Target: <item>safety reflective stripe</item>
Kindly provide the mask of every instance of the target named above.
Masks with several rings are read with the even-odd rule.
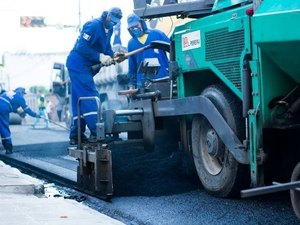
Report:
[[[92,115],[97,115],[97,111],[93,111],[95,112],[84,113],[83,115],[84,117]]]
[[[73,119],[74,120],[78,119],[78,116],[74,116]],[[83,116],[80,117],[83,118]]]
[[[97,115],[97,111],[92,111],[94,112],[83,113],[85,114],[81,115],[81,118],[83,118],[87,116],[93,115]],[[74,116],[73,119],[74,120],[78,119],[78,116]]]
[[[12,107],[9,101],[6,99],[2,97],[0,97],[0,100],[2,100],[7,103],[8,103],[11,109],[12,109]]]
[[[0,99],[8,103],[9,104],[11,103],[6,99],[2,97],[0,97]]]
[[[10,137],[3,137],[5,138],[1,138],[1,140],[10,140],[12,138]]]

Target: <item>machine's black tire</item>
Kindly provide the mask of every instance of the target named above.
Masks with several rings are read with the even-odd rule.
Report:
[[[300,191],[292,190],[290,190],[290,196],[293,209],[295,213],[299,220],[300,220]],[[291,181],[300,181],[300,162],[299,162],[294,169],[291,177]]]
[[[249,180],[247,176],[249,173],[244,165],[239,164],[230,152],[229,152],[208,121],[203,115],[196,115],[193,120],[192,125],[192,143],[193,157],[196,169],[201,182],[204,188],[211,194],[218,197],[233,197],[238,196],[240,190],[249,185]],[[232,129],[241,140],[244,128],[241,109],[241,103],[226,87],[219,85],[215,85],[209,87],[202,92],[202,96],[204,96],[211,100],[212,102]],[[217,154],[213,156],[208,153],[207,145],[212,139],[217,153]]]

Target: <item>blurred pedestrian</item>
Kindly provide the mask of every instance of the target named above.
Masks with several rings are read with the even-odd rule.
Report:
[[[52,117],[53,109],[53,105],[52,100],[51,102],[48,98],[46,101],[46,109],[45,110],[49,120],[50,120],[54,119]]]
[[[38,113],[33,112],[26,103],[24,96],[26,93],[25,88],[21,87],[17,87],[14,91],[9,91],[5,92],[0,95],[0,132],[2,144],[6,150],[6,154],[11,154],[13,149],[11,134],[9,127],[9,116],[10,112],[14,112],[19,114],[23,118],[28,114],[33,117],[40,117]]]
[[[45,128],[49,128],[48,116],[46,112],[46,105],[44,96],[39,96],[38,101],[38,107],[39,117],[36,117],[36,118],[32,126],[34,129],[39,122],[41,117],[42,119],[43,117],[45,124]]]
[[[58,100],[56,106],[56,110],[59,122],[61,122],[62,116],[63,102],[62,97],[58,96],[57,97]]]

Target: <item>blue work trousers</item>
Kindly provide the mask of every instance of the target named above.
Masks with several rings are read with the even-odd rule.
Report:
[[[11,111],[11,106],[6,102],[0,99],[0,131],[1,141],[3,145],[4,146],[8,144],[12,144],[11,135],[11,133],[9,127],[9,115]]]
[[[73,123],[70,132],[70,138],[78,138],[78,118],[80,118],[81,134],[85,133],[85,125],[89,128],[90,132],[96,134],[97,112],[97,104],[95,100],[82,100],[80,103],[80,116],[78,116],[77,104],[80,97],[100,97],[96,89],[92,74],[90,73],[82,73],[74,71],[69,69],[69,74],[71,81],[71,98],[73,118]]]

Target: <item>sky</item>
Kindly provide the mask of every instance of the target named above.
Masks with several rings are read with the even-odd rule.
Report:
[[[133,0],[0,0],[0,27],[2,35],[0,37],[0,52],[6,51],[13,52],[45,52],[68,51],[73,45],[78,35],[78,29],[74,28],[69,28],[59,29],[60,25],[72,25],[77,26],[79,23],[79,7],[80,9],[80,15],[81,25],[88,20],[92,18],[99,17],[103,11],[109,9],[110,7],[117,6],[121,8],[124,15],[122,21],[122,40],[125,44],[130,37],[126,28],[126,16],[131,13],[133,9]],[[20,27],[20,16],[41,16],[45,17],[46,24],[53,25],[53,27],[41,28],[24,28]]]
[[[5,66],[0,68],[0,82],[6,82],[6,89],[13,89],[19,86],[23,86],[26,88],[37,85],[50,86],[50,75],[53,62],[50,60],[57,60],[57,57],[42,58],[40,60],[28,58],[26,61],[23,56],[21,61],[18,55],[16,61],[13,60],[12,54],[21,55],[43,53],[69,52],[72,48],[79,33],[76,27],[79,23],[79,8],[80,10],[80,20],[82,25],[91,18],[99,17],[103,11],[107,10],[112,7],[117,6],[121,8],[123,12],[123,18],[121,22],[121,39],[124,46],[126,46],[130,36],[127,30],[127,24],[126,19],[128,14],[132,13],[133,9],[133,0],[0,0],[0,28],[1,32],[0,39],[0,55],[10,54],[9,60],[6,60]],[[54,26],[43,28],[28,28],[20,27],[20,16],[40,16],[45,17],[45,21],[47,25],[52,25]],[[60,29],[61,25],[70,25],[75,27]],[[64,64],[65,60],[59,57],[60,62]]]

